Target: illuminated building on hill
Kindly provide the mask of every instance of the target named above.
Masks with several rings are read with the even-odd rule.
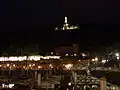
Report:
[[[57,27],[56,26],[55,31],[62,30],[79,30],[80,29],[78,25],[70,25],[68,24],[68,20],[66,16],[65,19],[64,23],[62,27]]]

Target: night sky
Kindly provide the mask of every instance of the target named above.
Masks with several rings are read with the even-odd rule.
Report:
[[[12,43],[16,43],[20,45],[23,44],[23,45],[27,43],[38,43],[42,46],[48,45],[49,46],[60,44],[66,42],[66,44],[73,43],[83,43],[87,45],[93,45],[93,43],[100,45],[104,44],[108,44],[112,42],[119,41],[119,33],[118,33],[120,22],[120,10],[119,1],[111,0],[11,0],[1,0],[0,3],[0,28],[1,36],[0,36],[2,44],[4,45]],[[66,33],[57,35],[57,38],[55,38],[54,27],[64,22],[64,16],[68,16],[68,21],[71,23],[76,24],[80,24],[81,30],[76,34],[72,35],[72,39],[70,39],[71,37],[70,35]]]

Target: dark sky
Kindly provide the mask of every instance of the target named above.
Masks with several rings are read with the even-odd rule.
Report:
[[[60,23],[62,23],[63,19],[63,18],[66,14],[70,19],[70,21],[74,23],[85,24],[92,24],[90,23],[103,24],[109,23],[112,24],[118,24],[120,20],[120,8],[119,3],[118,1],[108,0],[51,0],[34,0],[36,1],[30,0],[13,0],[11,1],[7,0],[4,0],[0,1],[0,21],[1,23],[5,23],[18,27],[33,27],[40,26],[53,25]]]
[[[64,16],[68,16],[69,22],[75,24],[80,24],[81,28],[81,31],[76,35],[72,35],[77,38],[77,41],[81,42],[89,42],[92,40],[97,43],[96,41],[100,41],[105,40],[105,42],[108,41],[114,41],[113,36],[114,37],[118,38],[119,36],[118,32],[120,23],[120,9],[119,0],[11,0],[1,0],[0,3],[0,22],[1,38],[2,42],[16,42],[23,43],[22,41],[26,42],[31,42],[31,40],[36,42],[48,44],[50,42],[59,41],[54,39],[55,37],[50,32],[55,26],[60,24],[63,23],[64,17]],[[59,39],[62,41],[64,36],[68,36],[66,35],[59,35]],[[74,40],[75,39],[71,40],[67,37],[67,41],[69,42],[74,41]],[[44,42],[48,39],[48,43]],[[103,43],[104,42],[99,42],[99,43]]]

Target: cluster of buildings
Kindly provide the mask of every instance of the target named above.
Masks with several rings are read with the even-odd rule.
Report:
[[[68,20],[66,16],[65,17],[63,26],[57,27],[56,26],[55,31],[64,30],[79,30],[80,29],[79,25],[70,25],[68,24]]]

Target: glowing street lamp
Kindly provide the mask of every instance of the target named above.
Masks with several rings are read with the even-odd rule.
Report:
[[[93,63],[95,60],[96,59],[92,59]]]
[[[120,57],[117,56],[117,61],[118,59],[119,61]]]
[[[38,66],[38,69],[43,68],[40,66]]]
[[[116,55],[117,58],[119,55],[119,53],[114,54]]]
[[[68,54],[65,54],[65,56],[68,56]]]
[[[11,65],[7,64],[7,68],[8,67]]]
[[[51,55],[53,55],[53,52],[51,52]]]
[[[97,62],[98,60],[97,56],[94,60]]]
[[[29,64],[29,68],[30,67],[33,65]]]
[[[68,85],[69,86],[73,85],[69,82]]]
[[[120,59],[119,54],[119,53],[114,54],[116,55],[118,61]]]
[[[15,67],[15,64],[12,66]]]
[[[82,55],[84,58],[86,56],[83,52]]]

